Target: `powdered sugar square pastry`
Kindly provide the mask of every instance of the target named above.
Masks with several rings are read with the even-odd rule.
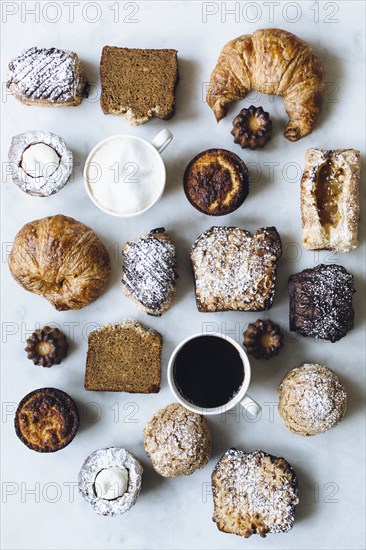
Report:
[[[191,251],[191,257],[195,280],[196,303],[199,311],[206,312],[235,310],[244,311],[263,311],[271,308],[274,296],[277,267],[277,262],[281,255],[281,242],[280,237],[275,227],[260,228],[253,234],[243,229],[235,227],[220,227],[214,226],[202,234],[193,245]]]
[[[171,239],[165,232],[165,228],[158,228],[153,230],[148,234],[137,239],[126,243],[123,248],[123,291],[125,295],[133,300],[141,310],[151,315],[158,316],[169,309],[175,296],[177,272],[176,252],[175,247]]]
[[[83,96],[87,98],[89,87],[86,78],[84,69],[76,53],[55,48],[45,48],[31,47],[10,61],[7,86],[9,90],[18,100],[27,105],[62,106],[75,106],[80,104]]]
[[[226,452],[216,466],[212,474],[212,483],[214,502],[213,520],[220,531],[234,534],[248,538],[255,533],[263,537],[268,533],[285,533],[292,529],[294,522],[295,506],[299,503],[297,478],[293,469],[287,461],[259,450],[249,453],[233,448]]]
[[[305,166],[301,184],[302,239],[303,247],[309,250],[325,249],[340,252],[348,252],[356,248],[358,244],[357,236],[360,212],[359,197],[360,163],[360,152],[353,149],[340,149],[332,150],[310,149],[305,154]]]

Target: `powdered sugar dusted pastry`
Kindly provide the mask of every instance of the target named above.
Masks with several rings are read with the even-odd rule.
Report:
[[[143,469],[139,461],[128,451],[122,448],[110,447],[94,451],[84,462],[78,476],[79,490],[83,498],[92,505],[93,509],[100,515],[107,516],[114,516],[122,514],[127,511],[135,504],[140,493],[141,487]]]
[[[163,477],[173,477],[192,474],[196,470],[204,467],[208,462],[211,456],[211,435],[207,421],[205,417],[190,411],[178,403],[174,403],[156,412],[144,431],[144,447],[151,459],[155,470]]]
[[[282,381],[278,389],[280,396],[278,410],[288,429],[297,434],[305,436],[317,435],[326,431],[338,424],[345,414],[347,403],[347,394],[338,377],[330,368],[317,364],[305,364],[289,371]]]
[[[327,265],[321,264],[312,269],[306,269],[299,273],[292,275],[289,279],[290,313],[290,330],[305,336],[309,336],[335,342],[342,338],[353,328],[354,314],[352,303],[352,298],[354,291],[353,276],[342,266],[333,264]]]
[[[33,196],[44,197],[54,194],[61,190],[67,182],[72,172],[73,166],[73,154],[67,147],[65,141],[60,137],[55,134],[38,130],[32,130],[13,136],[8,157],[14,183],[23,191]]]
[[[248,453],[233,448],[226,452],[216,466],[212,474],[212,482],[214,502],[214,510],[213,519],[220,531],[236,534],[248,538],[255,533],[263,537],[268,533],[289,532],[293,528],[295,507],[299,503],[297,478],[293,469],[285,459],[276,457],[260,450]]]
[[[23,103],[27,105],[64,106],[74,106],[79,105],[83,96],[88,96],[88,85],[83,67],[76,53],[55,48],[43,48],[33,47],[24,51],[18,56],[10,61],[7,87],[14,96]]]
[[[279,234],[274,227],[260,228],[253,234],[243,229],[234,227],[212,227],[201,235],[192,246],[191,257],[195,280],[196,301],[198,310],[203,312],[235,310],[248,311],[262,311],[271,308],[274,296],[277,267],[277,263],[281,253],[281,242]]]
[[[359,197],[360,163],[360,152],[353,149],[341,149],[331,150],[309,149],[305,156],[305,166],[301,184],[302,239],[303,247],[309,250],[326,249],[341,252],[348,252],[356,248],[358,244],[357,236],[360,212]]]
[[[159,316],[170,307],[174,298],[177,273],[176,252],[174,244],[163,228],[153,230],[148,234],[137,239],[126,243],[123,248],[123,290],[125,295],[134,300],[140,309],[151,315]]]

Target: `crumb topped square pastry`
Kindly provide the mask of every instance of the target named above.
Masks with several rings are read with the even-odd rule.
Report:
[[[243,229],[235,227],[220,227],[214,226],[202,234],[193,245],[191,251],[191,258],[194,274],[197,309],[202,312],[226,311],[230,310],[247,311],[261,311],[270,309],[274,298],[277,264],[281,254],[281,239],[275,227],[260,228],[253,234]]]

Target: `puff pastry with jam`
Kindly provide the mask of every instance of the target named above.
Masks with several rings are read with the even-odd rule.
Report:
[[[310,250],[333,250],[339,252],[348,252],[356,248],[358,244],[357,234],[360,211],[359,200],[360,158],[360,152],[353,149],[340,149],[332,150],[310,149],[305,154],[305,166],[301,184],[302,241],[304,248]]]

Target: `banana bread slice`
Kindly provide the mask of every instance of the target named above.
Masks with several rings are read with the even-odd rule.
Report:
[[[178,68],[177,51],[173,49],[135,49],[104,46],[100,64],[100,71],[102,87],[101,100],[101,108],[105,114],[113,114],[122,116],[128,119],[132,125],[138,125],[146,122],[154,116],[163,119],[169,119],[173,116],[175,109],[175,90],[179,79]]]
[[[126,320],[120,324],[106,325],[90,333],[88,340],[88,348],[85,379],[85,389],[93,391],[108,391],[138,393],[157,393],[160,388],[160,367],[163,338],[158,332],[138,322],[131,320]]]

